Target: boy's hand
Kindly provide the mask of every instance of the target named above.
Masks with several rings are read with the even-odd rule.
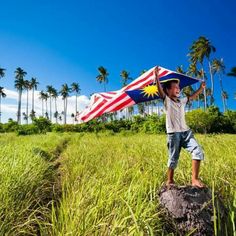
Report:
[[[206,86],[206,83],[204,82],[201,83],[201,87],[203,90]]]

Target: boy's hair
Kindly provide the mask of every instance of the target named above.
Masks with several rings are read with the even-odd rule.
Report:
[[[170,80],[166,82],[165,82],[161,85],[163,85],[163,91],[167,94],[168,94],[167,91],[167,89],[170,89],[173,83],[177,83],[178,85],[179,81],[178,79],[172,79],[174,80]]]

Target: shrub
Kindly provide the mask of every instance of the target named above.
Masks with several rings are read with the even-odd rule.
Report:
[[[19,125],[17,131],[16,130],[17,135],[28,135],[35,134],[39,133],[39,131],[38,127],[34,124],[25,125],[27,124],[23,125]]]

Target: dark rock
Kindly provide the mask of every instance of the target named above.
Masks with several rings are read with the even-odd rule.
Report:
[[[165,185],[159,192],[160,204],[162,208],[166,209],[166,216],[168,219],[168,224],[172,221],[177,234],[184,235],[188,233],[193,232],[191,235],[198,236],[207,235],[214,236],[214,209],[212,201],[213,196],[211,190],[207,188],[198,188],[190,186],[172,186],[168,189]],[[227,216],[227,211],[219,197],[215,194],[214,199],[216,215],[220,217],[219,221],[222,225],[221,229],[224,229],[223,225]]]

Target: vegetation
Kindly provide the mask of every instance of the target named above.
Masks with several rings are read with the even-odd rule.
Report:
[[[125,131],[119,134],[109,131],[102,133],[59,134],[51,133],[41,136],[18,136],[11,134],[0,135],[0,141],[2,148],[0,152],[0,166],[1,170],[0,197],[1,201],[0,212],[1,219],[0,224],[0,232],[4,235],[150,235],[165,235],[164,226],[169,223],[163,219],[163,211],[159,208],[158,191],[165,181],[167,156],[166,143],[166,136],[161,134],[132,134]],[[202,163],[200,175],[205,183],[221,196],[223,201],[229,212],[229,217],[227,221],[227,229],[228,235],[232,235],[235,228],[236,199],[235,188],[236,142],[235,135],[224,134],[222,135],[196,135],[197,139],[204,149],[206,160]],[[191,163],[189,154],[183,150],[176,173],[176,182],[180,185],[191,183]],[[217,219],[214,215],[215,228],[217,232]]]

